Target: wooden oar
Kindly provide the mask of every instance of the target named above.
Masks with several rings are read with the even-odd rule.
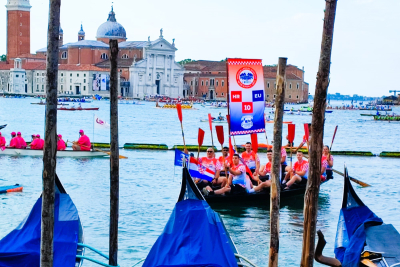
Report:
[[[200,127],[199,129],[198,134],[198,152],[197,159],[199,159],[199,157],[200,149],[203,143],[205,133],[204,130],[203,131]]]
[[[335,137],[338,127],[338,124],[335,128],[334,134],[332,140],[331,145],[329,150],[331,151],[332,147]]]
[[[357,179],[350,176],[347,176],[351,179],[350,180],[358,184],[363,187],[367,187],[372,186],[368,184]],[[334,169],[332,169],[332,171],[344,177],[344,174],[343,173],[338,171]],[[303,156],[308,159],[310,158],[306,155]]]
[[[307,123],[305,123],[304,126],[305,134],[307,145],[307,149],[309,152],[309,128]]]
[[[264,131],[267,144],[268,146],[268,139],[266,131],[266,128],[265,131]],[[265,123],[264,128],[266,127],[266,117],[265,119],[266,115],[264,112],[264,125]]]
[[[290,144],[290,167],[292,167],[292,144],[294,140],[295,136],[295,124],[288,124],[288,140]]]
[[[212,141],[212,147],[214,148],[213,138],[212,127],[212,118],[210,112],[208,115],[210,129]]]
[[[252,135],[251,133],[251,137],[252,149],[254,152],[255,153],[259,152],[258,151],[258,142],[257,133],[253,133]]]
[[[223,127],[222,125],[219,125],[215,126],[216,131],[218,140],[221,145],[221,151],[223,150],[224,136]],[[225,158],[223,155],[223,163],[225,163]]]
[[[181,104],[178,103],[176,106],[177,108],[178,117],[180,121],[182,133],[184,148],[184,152],[187,153],[187,151],[185,141],[183,128],[182,119],[183,119],[182,116],[182,109]]]

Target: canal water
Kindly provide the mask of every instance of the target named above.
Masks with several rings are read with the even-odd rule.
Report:
[[[120,150],[128,159],[120,161],[119,265],[131,266],[146,256],[165,225],[177,200],[180,188],[181,169],[173,166],[174,151]],[[108,158],[83,159],[61,158],[57,160],[57,173],[78,209],[84,228],[86,243],[108,254],[109,218],[109,162]],[[391,158],[335,156],[335,169],[342,171],[345,163],[348,167],[350,175],[372,185],[366,189],[353,184],[360,198],[382,219],[400,229],[400,195],[399,174],[400,160]],[[370,151],[377,155],[382,151],[400,151],[398,140],[400,123],[376,122],[370,117],[362,117],[359,113],[374,113],[371,111],[348,111],[336,110],[326,116],[324,142],[330,144],[335,126],[339,127],[332,150],[347,150]],[[24,192],[0,195],[0,238],[18,226],[31,209],[41,192],[42,159],[38,157],[16,157],[0,156],[0,186],[21,183],[24,187]],[[216,211],[220,212],[228,230],[240,253],[260,266],[267,266],[269,243],[269,203],[242,204],[212,206]],[[126,143],[163,143],[171,147],[176,144],[182,144],[180,125],[175,110],[155,109],[155,103],[143,102],[144,105],[119,105],[120,146]],[[0,125],[9,124],[1,131],[9,143],[10,131],[21,131],[27,141],[32,133],[44,135],[44,106],[30,104],[39,100],[34,98],[16,99],[0,98]],[[279,261],[282,266],[298,266],[300,261],[303,225],[303,197],[298,197],[282,201],[280,217],[280,248]],[[77,140],[80,128],[95,142],[109,142],[109,130],[93,130],[93,119],[95,115],[104,120],[109,121],[109,101],[96,101],[89,104],[82,104],[83,107],[100,107],[100,111],[58,111],[58,132],[63,135],[64,140]],[[332,256],[337,222],[342,199],[343,178],[337,175],[334,179],[321,186],[317,227],[323,231],[328,243],[325,250],[326,255]],[[213,109],[195,105],[198,110],[183,110],[183,116],[186,144],[197,144],[197,133],[199,126],[206,131],[204,144],[211,144],[211,140],[208,123],[201,123],[199,119],[205,119],[210,112],[215,118],[219,112],[226,114],[226,109]],[[296,125],[295,144],[299,144],[304,133],[303,123],[311,122],[311,116],[284,115],[284,121],[293,121]],[[249,140],[248,136],[236,137],[236,144],[242,144]],[[273,124],[267,124],[267,137],[271,140]],[[259,142],[264,142],[265,134],[259,134]],[[266,154],[261,154],[262,163],[266,162]],[[86,261],[83,266],[97,266]],[[395,108],[394,113],[400,113],[400,108]],[[284,124],[284,134],[288,130]],[[101,259],[92,254],[86,255]]]

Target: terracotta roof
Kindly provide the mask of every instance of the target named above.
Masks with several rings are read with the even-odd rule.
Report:
[[[132,64],[134,59],[133,58],[130,58],[126,59],[118,59],[117,63],[119,68],[128,68],[133,65]],[[110,68],[110,59],[103,61],[96,64],[95,65],[95,66],[103,68]],[[135,60],[138,61],[138,59]]]
[[[27,59],[25,58],[37,59],[41,59],[46,60],[46,56],[45,56],[42,54],[31,54],[25,53],[27,54],[22,54],[17,57],[14,57],[16,58]],[[13,59],[14,59],[14,58],[10,58]]]

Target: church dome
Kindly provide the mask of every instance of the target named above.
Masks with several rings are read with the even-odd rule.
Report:
[[[123,26],[116,21],[115,14],[112,7],[112,9],[109,14],[107,21],[100,25],[97,31],[96,39],[102,38],[115,39],[126,39],[126,32]]]

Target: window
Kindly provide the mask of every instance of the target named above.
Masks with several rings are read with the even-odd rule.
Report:
[[[70,79],[70,83],[72,83],[72,79]]]
[[[72,73],[70,73],[70,77],[72,77]]]
[[[267,93],[267,98],[269,98],[269,95]]]
[[[16,74],[16,78],[20,77],[18,76],[20,75]]]
[[[198,95],[198,92],[196,92],[196,95]]]
[[[39,78],[38,79],[37,77],[36,82],[39,83]]]
[[[63,77],[63,73],[61,73],[62,78]]]
[[[61,84],[63,82],[63,78],[61,78]]]
[[[224,96],[224,93],[221,93],[222,96]]]
[[[86,91],[86,86],[83,86],[83,90]]]
[[[44,89],[44,85],[42,85],[42,92]]]
[[[292,89],[292,84],[290,82],[289,87],[289,89]]]
[[[61,59],[67,59],[67,51],[63,51],[65,52],[62,52],[61,57]]]
[[[72,86],[70,86],[70,90],[72,91]]]
[[[86,83],[86,79],[84,79],[84,83]]]
[[[291,99],[291,95],[289,95],[289,99]]]
[[[61,87],[61,92],[63,89],[63,85],[61,85],[60,89]]]
[[[37,76],[39,76],[39,73],[37,73]]]
[[[42,78],[42,83],[44,83],[44,78]]]
[[[43,71],[42,76],[45,76],[45,73]]]
[[[24,75],[22,75],[22,78],[24,78]]]
[[[208,86],[208,81],[206,81],[206,86]]]
[[[196,84],[197,87],[198,85],[198,81],[197,79],[195,84]]]
[[[191,81],[191,86],[193,86],[193,81]]]
[[[299,99],[299,96],[297,94],[296,98]]]
[[[270,87],[270,83],[268,81],[267,86],[268,89]]]
[[[218,79],[216,82],[216,86],[218,86]]]
[[[210,86],[214,86],[214,79],[210,79]]]
[[[276,97],[275,93],[273,96],[274,100]]]
[[[130,57],[126,54],[123,54],[121,58],[124,59],[128,59]]]
[[[104,60],[108,59],[108,55],[106,53],[102,53],[104,54],[101,54],[101,59],[106,59]]]
[[[86,73],[84,73],[84,77],[86,77]]]
[[[296,88],[299,89],[299,83],[297,83]]]
[[[79,77],[79,74],[77,72],[77,77]]]
[[[223,88],[224,84],[224,80],[222,80],[221,85]]]
[[[39,91],[39,86],[38,84],[36,90]]]
[[[201,81],[201,86],[204,86],[204,81]]]
[[[214,94],[217,96],[218,96],[218,93]]]

